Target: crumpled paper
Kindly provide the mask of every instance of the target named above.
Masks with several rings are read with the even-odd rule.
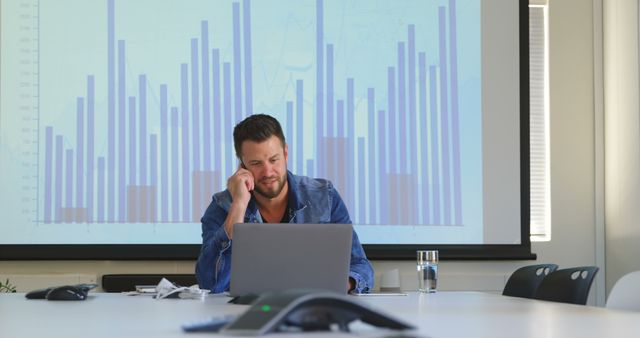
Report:
[[[157,293],[155,297],[157,299],[170,298],[193,299],[204,299],[209,290],[200,289],[198,285],[193,285],[189,287],[182,287],[175,284],[171,282],[165,278],[163,278],[156,287],[156,291]]]

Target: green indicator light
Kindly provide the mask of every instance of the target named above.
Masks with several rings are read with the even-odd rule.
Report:
[[[269,312],[271,309],[272,308],[268,305],[263,305],[261,308],[263,312]]]

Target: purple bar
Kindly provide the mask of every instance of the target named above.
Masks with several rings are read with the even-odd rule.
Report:
[[[303,80],[296,80],[296,144],[296,169],[298,174],[302,175],[304,172],[303,164],[304,162],[302,149],[304,148],[303,125],[304,116],[303,107]]]
[[[397,155],[398,156],[396,132],[395,95],[395,69],[392,67],[388,67],[388,125],[387,123],[388,142],[386,145],[386,153],[389,154],[389,163],[386,164],[386,169],[387,173],[397,173],[398,161]]]
[[[45,129],[45,169],[44,192],[44,223],[51,223],[52,219],[52,208],[53,204],[52,195],[52,179],[53,157],[53,128],[48,125]]]
[[[366,199],[365,186],[366,178],[365,164],[364,166],[365,161],[364,152],[365,154],[364,145],[364,138],[359,136],[357,140],[358,156],[358,185],[357,189],[358,191],[358,199],[359,201],[357,211],[358,209],[358,218],[353,222],[359,224],[366,224],[366,205],[373,205]],[[370,197],[374,194],[369,194]]]
[[[158,167],[157,148],[157,134],[151,134],[150,137],[150,187],[158,187],[158,177],[157,172]],[[149,204],[147,210],[150,212],[146,215],[142,215],[149,221],[153,222],[157,222],[157,209],[155,206],[156,200],[154,197],[153,199],[149,198]]]
[[[136,101],[135,97],[129,97],[129,145],[129,178],[128,185],[133,186],[137,185],[137,170],[136,161],[137,157],[136,128]]]
[[[168,174],[168,156],[169,152],[168,145],[168,114],[167,91],[167,85],[163,84],[160,87],[161,130],[160,137],[160,151],[161,157],[160,162],[161,198],[161,222],[168,222],[169,220],[168,214],[169,210],[169,205],[168,201],[169,197]]]
[[[55,197],[54,202],[54,221],[59,224],[62,220],[62,216],[61,212],[62,208],[62,198],[63,170],[62,172],[63,164],[63,137],[60,135],[56,135],[55,140],[56,144],[55,163],[55,184],[54,193]]]
[[[199,103],[199,82],[198,78],[199,74],[198,65],[198,41],[194,37],[191,41],[191,76],[192,110],[191,114],[192,118],[192,148],[193,166],[192,170],[196,171],[201,169],[200,160],[201,155],[200,152],[200,142]]]
[[[86,200],[87,216],[87,222],[94,222],[94,177],[95,155],[95,80],[93,75],[89,75],[87,78],[87,161],[87,196]]]
[[[231,105],[231,94],[230,71],[230,64],[226,61],[223,65],[223,90],[224,100],[223,109],[224,109],[223,113],[225,117],[225,121],[227,122],[226,130],[225,134],[226,144],[229,145],[233,144],[231,133],[232,129],[233,131],[234,124],[232,120]],[[221,176],[226,177],[232,176],[233,168],[233,157],[231,149],[231,146],[225,146],[225,151],[226,173]]]
[[[190,218],[189,214],[190,206],[189,176],[191,171],[189,166],[190,162],[189,155],[189,116],[188,99],[189,101],[188,92],[188,65],[184,62],[181,66],[181,82],[182,102],[181,107],[182,125],[181,123],[182,131],[182,184],[183,188],[182,195],[182,216],[180,219],[184,222],[189,222]]]
[[[139,149],[140,157],[140,171],[139,175],[140,177],[139,181],[141,186],[147,185],[147,172],[148,174],[147,161],[148,157],[147,150],[147,125],[146,90],[147,86],[146,75],[139,75],[139,120],[140,118],[139,127],[139,135],[138,135],[140,142]]]
[[[337,100],[336,105],[337,105],[336,118],[337,122],[336,139],[341,142],[334,142],[334,147],[341,146],[341,148],[334,148],[334,154],[342,153],[345,156],[338,157],[339,160],[332,161],[333,170],[335,177],[344,176],[349,169],[348,164],[344,167],[348,160],[346,148],[347,148],[344,136],[344,100]],[[352,208],[353,206],[348,199],[348,189],[344,183],[341,187],[345,198],[345,202],[348,208]]]
[[[344,100],[343,100],[338,99],[336,104],[337,106],[336,118],[337,126],[336,136],[339,137],[344,137],[345,135],[345,126],[344,119],[345,121],[344,106]]]
[[[201,73],[202,81],[203,116],[203,138],[204,166],[205,170],[210,171],[212,167],[211,158],[211,143],[212,145],[211,130],[210,83],[210,76],[209,72],[210,66],[209,60],[208,25],[208,21],[201,21],[201,59],[202,69]]]
[[[457,40],[456,17],[456,0],[449,0],[450,47],[451,89],[451,109],[452,119],[451,123],[452,141],[453,171],[454,216],[454,225],[463,225],[462,217],[461,184],[460,142],[459,127],[458,87],[457,60]]]
[[[398,78],[398,94],[397,98],[398,106],[398,114],[399,122],[396,130],[397,134],[396,150],[398,151],[398,156],[399,164],[398,173],[405,174],[407,171],[407,162],[411,161],[410,156],[407,156],[406,140],[408,127],[406,121],[406,92],[405,85],[406,87],[405,68],[405,46],[404,42],[399,42],[397,47],[398,53],[398,70],[397,74]],[[407,196],[403,192],[402,196]]]
[[[327,44],[326,49],[327,58],[326,79],[326,119],[326,123],[327,127],[326,136],[328,137],[332,137],[336,136],[334,129],[335,124],[334,117],[334,75],[333,44]],[[331,148],[330,152],[334,152],[335,150]]]
[[[65,154],[65,162],[66,162],[64,170],[65,170],[65,197],[64,208],[74,208],[73,195],[73,181],[74,183],[73,176],[74,172],[73,171],[73,158],[74,154],[73,149],[66,149]],[[69,221],[68,217],[66,221]]]
[[[389,195],[389,191],[388,187],[389,183],[388,178],[388,171],[385,171],[385,164],[390,157],[386,145],[385,126],[387,126],[385,119],[386,114],[384,110],[378,110],[378,120],[377,118],[378,132],[379,156],[378,160],[379,176],[377,184],[380,188],[380,196],[387,198]],[[388,224],[388,205],[381,200],[380,200],[375,208],[379,210],[379,224]]]
[[[84,147],[85,143],[84,138],[85,133],[84,126],[84,99],[78,96],[77,101],[77,138],[76,151],[77,149],[76,170],[76,175],[75,179],[76,185],[76,197],[75,205],[70,205],[70,207],[75,207],[79,208],[84,206],[83,194],[84,186],[84,164],[85,160],[83,156],[84,154]]]
[[[213,143],[216,148],[213,151],[215,155],[213,158],[214,165],[213,166],[214,170],[222,173],[223,171],[221,165],[221,148],[223,143],[222,132],[221,132],[223,121],[223,117],[221,113],[221,102],[220,79],[220,64],[219,49],[212,49],[212,60],[213,68],[212,66],[213,100],[213,113],[214,133],[213,137],[214,141]]]
[[[446,27],[445,8],[441,6],[439,9],[439,58],[440,80],[440,121],[442,164],[442,192],[444,223],[446,225],[451,225],[451,202],[450,179],[450,164],[449,131],[448,88],[446,36]]]
[[[126,172],[125,151],[126,141],[125,116],[126,112],[125,108],[126,95],[125,61],[125,44],[124,40],[118,40],[118,120],[119,124],[118,128],[119,132],[118,139],[118,199],[118,209],[117,218],[118,222],[125,222],[126,212],[126,187],[125,182]]]
[[[429,67],[430,105],[430,113],[431,149],[431,162],[430,167],[432,170],[432,184],[429,190],[432,191],[433,195],[432,202],[433,200],[433,225],[441,225],[440,208],[440,178],[439,169],[440,165],[438,156],[438,152],[440,148],[438,140],[438,127],[437,123],[438,119],[437,104],[438,96],[437,98],[436,67],[432,65]]]
[[[376,190],[380,185],[377,172],[381,167],[376,164],[376,153],[379,153],[376,149],[376,135],[375,123],[376,119],[375,106],[375,92],[374,88],[367,88],[367,95],[368,121],[368,131],[367,135],[368,145],[367,155],[368,161],[368,183],[369,191],[367,195],[369,198],[367,204],[371,206],[369,209],[369,224],[378,224],[379,220],[377,213],[377,210],[379,210],[377,198],[379,196]],[[381,147],[378,149],[383,149],[384,144],[378,143]],[[364,166],[364,162],[359,162],[360,166]],[[378,121],[379,124],[384,121]]]
[[[245,71],[244,75],[245,83],[245,102],[246,116],[253,115],[252,82],[252,65],[251,42],[251,25],[250,4],[249,0],[243,0],[243,17],[244,39],[244,50],[245,54],[244,63],[244,67]]]
[[[115,47],[114,0],[108,0],[108,18],[107,22],[108,40],[108,115],[108,167],[108,217],[109,221],[115,221],[115,188],[116,184],[115,177],[115,165],[116,161],[115,148],[115,131],[116,129],[115,122]]]
[[[174,223],[180,221],[179,210],[179,162],[178,158],[179,148],[178,142],[179,116],[178,107],[171,107],[171,131],[172,135],[171,144],[171,161],[172,169],[171,174],[172,180],[172,190],[171,211],[172,209],[171,219]]]
[[[105,187],[105,157],[98,157],[98,170],[97,193],[97,222],[102,223],[105,221],[104,215]]]
[[[326,163],[324,158],[322,156],[324,153],[323,144],[322,140],[324,136],[324,109],[323,105],[324,99],[324,77],[324,45],[323,22],[323,0],[317,0],[316,4],[316,85],[316,155],[317,175],[322,176],[326,173],[321,168],[321,163]],[[309,172],[313,172],[311,167]]]
[[[430,169],[428,165],[428,135],[427,122],[426,93],[426,56],[424,52],[420,52],[419,55],[419,110],[421,118],[420,121],[420,143],[419,143],[421,158],[421,180],[422,184],[420,189],[421,203],[419,209],[421,213],[420,224],[430,224],[430,214],[429,183]]]
[[[241,66],[242,65],[241,60],[240,13],[239,3],[233,3],[233,55],[234,77],[234,95],[235,101],[234,109],[236,118],[235,123],[239,122],[243,119],[242,104],[242,99]]]

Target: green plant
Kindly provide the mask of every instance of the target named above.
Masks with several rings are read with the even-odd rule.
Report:
[[[0,293],[15,293],[16,291],[16,286],[11,284],[8,278],[4,283],[0,280]]]

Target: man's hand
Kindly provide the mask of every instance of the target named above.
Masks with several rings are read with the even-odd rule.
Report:
[[[224,225],[225,230],[229,239],[231,239],[233,235],[233,224],[239,223],[243,223],[246,209],[251,198],[251,192],[254,188],[254,177],[249,171],[241,167],[227,180],[227,188],[231,195],[233,200],[226,219]]]
[[[241,167],[227,180],[227,187],[231,194],[234,204],[237,203],[247,205],[251,197],[251,192],[254,188],[254,178],[251,172]]]

